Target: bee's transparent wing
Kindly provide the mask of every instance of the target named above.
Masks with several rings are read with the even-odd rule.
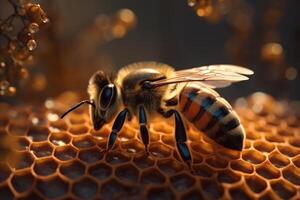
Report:
[[[206,66],[191,68],[189,69],[176,71],[174,77],[168,79],[164,79],[148,83],[153,87],[159,87],[164,85],[177,83],[188,82],[200,82],[205,85],[212,88],[217,88],[229,86],[232,83],[246,80],[250,79],[245,75],[252,75],[253,71],[249,69],[233,65],[210,65]]]

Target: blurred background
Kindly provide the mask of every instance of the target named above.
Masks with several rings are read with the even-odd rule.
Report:
[[[219,91],[222,95],[231,100],[260,91],[266,92],[279,99],[286,99],[299,100],[300,96],[299,84],[300,56],[300,15],[298,10],[300,2],[296,0],[267,0],[263,1],[255,0],[170,0],[166,1],[154,0],[148,1],[132,0],[128,1],[106,0],[92,0],[86,1],[72,0],[40,0],[33,3],[39,3],[50,21],[40,28],[35,40],[36,44],[28,63],[22,63],[23,77],[9,80],[9,84],[16,89],[14,96],[2,95],[1,100],[11,101],[42,100],[48,97],[56,96],[67,90],[75,91],[85,95],[89,77],[97,70],[105,70],[109,72],[115,72],[123,66],[137,61],[155,61],[167,63],[176,69],[180,69],[211,64],[222,64],[227,63],[245,66],[255,71],[255,75],[248,81],[237,84]],[[6,0],[0,0],[1,21],[13,11],[10,3]],[[7,80],[2,73],[1,80]],[[30,1],[21,1],[25,4]]]

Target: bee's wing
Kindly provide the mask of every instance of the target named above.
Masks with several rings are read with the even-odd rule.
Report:
[[[174,77],[168,79],[164,79],[156,81],[149,83],[154,87],[159,87],[164,85],[185,82],[200,82],[205,85],[212,88],[217,88],[229,86],[232,83],[246,80],[250,79],[246,75],[252,75],[253,71],[249,69],[233,65],[210,65],[206,66],[191,68],[189,69],[176,71]]]

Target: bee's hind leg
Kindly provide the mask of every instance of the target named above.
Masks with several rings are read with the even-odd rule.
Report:
[[[124,122],[125,122],[126,116],[129,112],[130,111],[126,108],[120,112],[116,118],[113,124],[112,130],[110,134],[107,142],[107,146],[105,150],[102,152],[108,152],[113,146],[116,140],[117,136],[117,135],[120,131],[123,126]]]
[[[145,146],[145,151],[147,155],[148,153],[149,136],[147,125],[147,119],[146,112],[143,106],[139,106],[139,120],[140,130],[141,138],[143,142],[143,143]]]
[[[173,109],[170,110],[166,112],[163,112],[163,110],[159,110],[159,114],[160,113],[166,118],[168,118],[172,116],[173,114],[175,117],[175,133],[176,145],[179,153],[181,157],[187,164],[190,169],[191,169],[191,154],[189,149],[186,143],[187,139],[186,130],[182,119],[178,111]]]

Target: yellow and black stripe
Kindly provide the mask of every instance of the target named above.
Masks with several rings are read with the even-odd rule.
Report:
[[[211,89],[204,87],[187,86],[180,92],[179,103],[179,108],[182,114],[192,123],[200,130],[204,132],[207,136],[223,146],[232,149],[237,150],[241,150],[243,147],[244,134],[244,130],[242,126],[236,113],[232,109],[228,102]]]

